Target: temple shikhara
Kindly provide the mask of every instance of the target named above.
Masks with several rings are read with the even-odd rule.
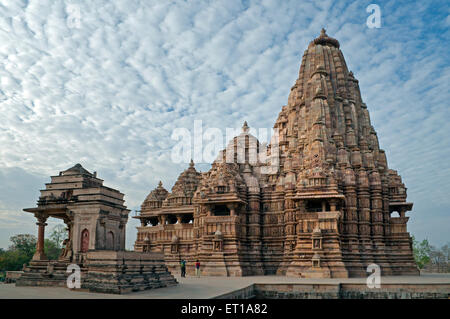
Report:
[[[419,273],[413,257],[411,238],[406,227],[408,219],[404,214],[412,209],[412,203],[406,201],[406,188],[396,171],[388,168],[385,151],[380,148],[376,132],[370,121],[368,109],[361,97],[358,81],[348,69],[338,41],[329,37],[323,29],[320,36],[312,41],[303,55],[298,78],[291,90],[287,105],[283,106],[274,127],[278,134],[278,140],[267,148],[268,161],[262,162],[254,155],[259,149],[260,145],[245,122],[240,134],[219,155],[208,172],[197,172],[193,163],[181,174],[170,192],[160,183],[144,200],[137,218],[141,221],[134,250],[142,252],[163,252],[169,271],[179,272],[179,262],[183,259],[192,265],[199,259],[204,275],[236,276],[273,274],[314,278],[367,276],[367,266],[374,263],[381,267],[382,275],[415,275]],[[188,273],[195,270],[188,267]]]
[[[103,181],[78,164],[54,176],[42,191],[36,207],[23,209],[37,218],[38,240],[36,253],[16,285],[66,286],[67,266],[74,264],[79,265],[82,275],[82,286],[92,291],[119,293],[173,285],[177,283],[171,273],[179,273],[181,260],[187,260],[187,274],[193,274],[195,261],[200,261],[202,275],[219,276],[277,275],[311,278],[327,278],[366,277],[368,264],[380,265],[382,275],[419,275],[412,251],[412,241],[407,229],[408,217],[404,214],[412,209],[412,203],[406,201],[406,188],[397,172],[388,167],[385,151],[380,148],[377,134],[370,120],[368,108],[362,100],[358,81],[348,69],[338,41],[329,37],[323,29],[320,36],[311,41],[303,56],[298,78],[291,89],[287,104],[283,106],[274,125],[275,137],[266,149],[251,133],[246,121],[239,135],[232,139],[206,172],[198,172],[192,161],[180,175],[170,192],[161,183],[145,197],[137,217],[140,221],[134,251],[125,251],[125,229],[129,212],[124,203],[124,194],[103,185]],[[67,237],[60,259],[50,262],[44,252],[45,225],[48,218],[58,218],[67,225]],[[255,156],[263,152],[265,156]]]

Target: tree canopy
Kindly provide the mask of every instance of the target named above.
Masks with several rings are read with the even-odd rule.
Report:
[[[450,244],[447,244],[441,247],[440,249],[434,246],[430,245],[429,241],[426,238],[419,242],[412,235],[414,257],[418,267],[422,270],[425,270],[429,272],[450,272]]]
[[[425,265],[429,263],[430,262],[431,246],[428,241],[429,240],[425,239],[420,242],[416,240],[414,236],[412,236],[414,257],[417,265],[419,269],[423,269]]]
[[[22,270],[24,264],[28,264],[32,258],[36,250],[36,245],[37,239],[34,235],[28,234],[20,234],[10,237],[11,244],[7,250],[0,249],[0,274],[6,271],[13,271]],[[62,247],[62,243],[66,236],[67,231],[64,225],[59,224],[53,227],[49,237],[44,240],[44,251],[47,257],[51,260],[57,260],[60,254]]]

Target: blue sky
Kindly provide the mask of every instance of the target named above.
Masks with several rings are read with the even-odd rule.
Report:
[[[184,127],[192,130],[194,120],[202,120],[205,128],[240,127],[245,119],[255,128],[271,128],[297,77],[302,55],[308,44],[325,26],[328,34],[339,40],[348,66],[359,81],[363,99],[367,105],[382,148],[386,150],[389,166],[399,171],[408,189],[408,200],[415,202],[408,226],[409,231],[419,239],[427,238],[437,246],[450,241],[450,137],[449,87],[450,79],[449,28],[450,24],[449,7],[446,1],[243,1],[146,1],[142,0],[48,1],[2,0],[0,4],[0,193],[0,247],[7,247],[9,236],[19,233],[36,233],[35,219],[20,210],[33,206],[49,177],[79,162],[90,171],[96,171],[106,184],[126,194],[126,203],[130,209],[137,209],[147,194],[161,180],[169,190],[186,164],[175,164],[170,159],[171,148],[177,143],[170,137],[175,128]],[[368,29],[366,8],[372,2],[381,7],[381,29]],[[131,248],[136,236],[135,221],[129,220],[127,246]],[[203,170],[209,169],[207,163],[196,166]]]

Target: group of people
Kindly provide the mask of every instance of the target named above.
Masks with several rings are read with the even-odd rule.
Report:
[[[185,277],[186,275],[186,260],[182,259],[180,262],[181,272],[181,277]],[[195,267],[195,275],[198,277],[200,277],[200,264],[199,260],[196,260]]]

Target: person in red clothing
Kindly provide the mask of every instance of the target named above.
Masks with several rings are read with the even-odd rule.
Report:
[[[200,264],[199,260],[196,260],[195,267],[195,269],[197,277],[200,277]]]

